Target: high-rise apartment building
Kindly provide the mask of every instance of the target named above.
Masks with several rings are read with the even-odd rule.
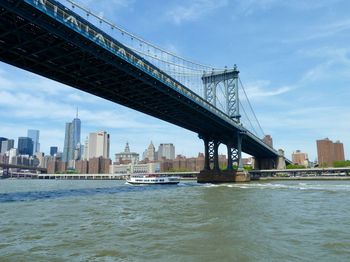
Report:
[[[342,144],[339,140],[334,143],[333,142],[334,152],[334,161],[343,161],[345,160],[344,149],[343,142]]]
[[[271,135],[265,135],[264,139],[263,137],[263,142],[271,147],[273,147],[273,141]]]
[[[33,142],[33,152],[34,154],[38,152],[40,152],[40,145],[39,140],[40,132],[39,130],[35,130],[29,129],[27,132],[27,137],[31,138]]]
[[[81,126],[81,122],[77,114],[77,116],[72,122],[68,123],[67,124],[66,122],[64,147],[62,159],[65,162],[70,162],[68,161],[74,160],[74,153],[78,146],[80,151],[80,146]],[[79,156],[75,156],[79,159],[81,157]]]
[[[171,143],[161,143],[159,146],[157,156],[158,156],[158,160],[162,159],[164,157],[166,159],[172,160],[175,159],[175,146]]]
[[[17,150],[18,148],[18,154],[21,155],[28,155],[32,156],[33,154],[33,140],[31,138],[27,137],[19,137],[18,140],[18,145]]]
[[[292,160],[293,164],[301,165],[307,167],[308,165],[308,154],[304,153],[303,153],[299,150],[295,150],[297,151],[293,152],[292,156]]]
[[[103,131],[99,131],[101,132],[90,133],[89,135],[88,144],[88,159],[103,157],[108,159],[109,158],[110,140],[110,136],[107,132]]]
[[[344,153],[344,149],[343,144],[339,141],[338,140],[335,144],[330,140],[328,138],[324,138],[326,139],[316,141],[317,147],[318,158],[318,162],[320,166],[326,165],[327,166],[333,166],[334,161],[343,161],[345,160]]]
[[[14,140],[12,139],[8,139],[10,140],[5,140],[1,142],[1,149],[0,153],[3,154],[4,154],[11,149],[14,148]]]

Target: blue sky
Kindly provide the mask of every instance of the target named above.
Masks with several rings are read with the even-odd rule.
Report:
[[[81,3],[127,30],[155,44],[192,60],[219,67],[238,65],[241,78],[264,132],[272,135],[275,148],[283,148],[289,158],[292,152],[298,149],[309,154],[310,161],[317,157],[315,140],[327,137],[333,140],[340,140],[344,143],[346,158],[350,159],[350,123],[349,119],[350,99],[350,33],[350,1],[324,0],[295,1],[273,0],[245,0],[240,1],[218,0],[167,1],[113,0],[86,1],[80,0]],[[157,147],[160,143],[173,142],[176,147],[176,153],[194,156],[203,151],[202,141],[195,134],[132,110],[10,66],[0,63],[0,136],[15,138],[26,135],[27,129],[40,129],[41,149],[48,154],[50,145],[63,146],[65,122],[71,121],[75,115],[76,107],[79,107],[83,138],[91,131],[105,130],[111,134],[111,155],[123,150],[127,140],[130,144],[131,150],[142,153],[152,140]],[[220,150],[225,153],[225,148],[221,145]]]

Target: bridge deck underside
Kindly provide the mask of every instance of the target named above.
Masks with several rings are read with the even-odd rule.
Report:
[[[215,137],[222,143],[236,142],[237,128],[185,96],[95,43],[22,1],[14,0],[8,0],[0,2],[0,60],[12,65],[57,81],[89,93],[128,107],[163,120],[205,136]],[[268,149],[260,143],[247,136],[243,139],[242,146],[244,152],[257,157],[276,157],[275,152]]]

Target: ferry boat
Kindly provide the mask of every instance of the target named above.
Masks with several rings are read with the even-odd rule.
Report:
[[[180,181],[179,177],[173,176],[165,176],[154,174],[134,174],[130,175],[129,179],[127,179],[127,183],[132,184],[178,184]]]

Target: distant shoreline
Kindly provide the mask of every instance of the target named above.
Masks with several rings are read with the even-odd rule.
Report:
[[[256,180],[251,180],[254,181],[261,181],[280,180],[350,180],[350,176],[311,176],[307,177],[260,177],[260,178]]]

